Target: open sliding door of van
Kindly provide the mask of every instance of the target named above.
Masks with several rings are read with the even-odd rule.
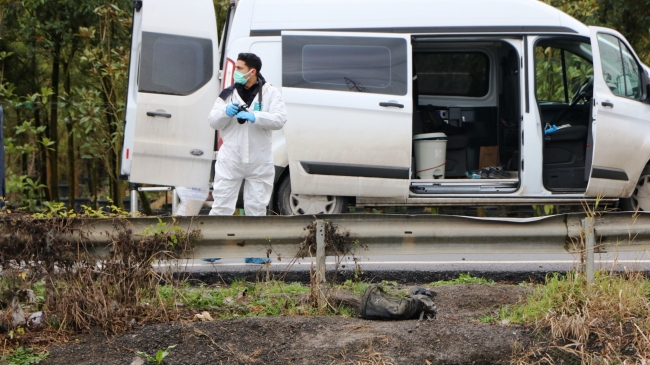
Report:
[[[135,12],[130,78],[128,94],[125,144],[122,154],[123,165],[130,165],[129,180],[135,183],[206,188],[208,184],[213,157],[214,133],[206,120],[219,91],[217,75],[218,53],[217,24],[212,0],[144,0],[140,9]]]
[[[630,195],[636,184],[636,180],[647,162],[644,158],[634,158],[647,156],[649,152],[645,142],[650,132],[650,105],[641,102],[646,96],[644,91],[646,80],[645,71],[629,44],[621,34],[613,30],[599,27],[590,27],[594,72],[594,98],[592,108],[592,123],[590,127],[590,140],[588,145],[586,173],[590,173],[586,196],[626,197]],[[593,156],[591,163],[588,159]]]
[[[288,122],[284,127],[289,161],[292,194],[383,197],[408,197],[411,159],[413,102],[412,97],[412,59],[410,35],[400,34],[284,31],[282,35],[282,93],[287,106]]]

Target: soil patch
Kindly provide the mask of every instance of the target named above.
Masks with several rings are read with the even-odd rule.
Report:
[[[93,364],[131,364],[139,350],[151,354],[170,345],[177,345],[163,363],[172,364],[342,364],[371,358],[389,360],[394,364],[506,364],[510,362],[515,342],[529,342],[529,336],[522,327],[481,323],[480,318],[492,314],[500,306],[514,303],[528,291],[525,287],[501,285],[457,285],[432,288],[437,292],[438,319],[430,321],[373,321],[337,316],[311,317],[258,317],[206,322],[174,322],[143,326],[117,336],[108,338],[102,334],[93,333],[82,335],[68,343],[52,346],[46,365]]]

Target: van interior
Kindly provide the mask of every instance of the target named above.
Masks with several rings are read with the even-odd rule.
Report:
[[[411,192],[418,195],[472,193],[513,193],[519,186],[519,174],[521,166],[520,147],[522,143],[520,85],[521,57],[515,48],[507,41],[435,42],[421,40],[413,45],[413,86],[414,102],[413,129],[414,141]],[[543,181],[546,188],[555,193],[585,192],[587,184],[586,167],[590,163],[591,145],[587,138],[590,133],[590,103],[593,93],[593,69],[591,63],[591,49],[587,39],[543,38],[536,43],[535,78],[536,98],[541,118],[543,141]],[[446,158],[443,175],[439,169],[433,177],[421,173],[418,164],[417,140],[431,133],[443,133],[446,137]]]
[[[591,102],[593,95],[593,72],[591,48],[589,41],[563,38],[549,38],[538,41],[535,48],[536,54],[536,98],[543,130],[560,128],[544,135],[543,148],[543,183],[547,190],[558,193],[585,192],[589,177],[585,172],[590,170],[591,148],[593,144],[588,138],[591,134]]]
[[[416,194],[437,194],[514,192],[519,186],[520,152],[520,58],[516,49],[505,41],[465,42],[414,42],[413,49],[414,76],[413,85],[414,105],[413,126],[414,144],[411,191]],[[440,169],[433,177],[422,172],[429,166],[418,166],[418,153],[415,147],[418,139],[431,133],[443,133],[446,137],[446,158],[443,175]]]

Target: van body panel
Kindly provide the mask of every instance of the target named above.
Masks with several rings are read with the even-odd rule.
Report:
[[[209,180],[213,154],[214,132],[207,123],[207,116],[218,94],[218,68],[213,66],[219,63],[216,19],[212,2],[203,0],[194,0],[182,2],[171,0],[159,0],[154,3],[144,2],[139,14],[140,27],[137,39],[134,43],[131,64],[131,75],[128,92],[130,105],[127,114],[127,138],[133,139],[124,143],[133,147],[130,152],[124,151],[123,158],[130,161],[130,182],[137,183],[205,188]]]
[[[650,137],[650,105],[642,102],[643,92],[634,91],[631,84],[635,84],[637,88],[644,88],[644,78],[639,74],[645,70],[627,41],[620,33],[610,29],[598,27],[590,27],[594,72],[594,96],[592,108],[592,120],[593,156],[586,195],[591,196],[626,197],[632,194],[642,170],[648,162],[632,156],[645,157],[650,154],[648,141]],[[624,74],[616,75],[621,63],[618,53],[630,55],[622,63],[626,66],[631,66],[632,70],[621,69]],[[636,77],[629,78],[629,73],[636,73]]]
[[[533,197],[488,197],[484,196],[444,197],[432,198],[409,198],[405,199],[393,198],[357,198],[357,205],[369,207],[374,206],[430,206],[489,206],[512,205],[534,205],[539,204],[541,200],[545,204],[554,205],[574,205],[593,204],[598,200],[595,198],[585,198],[581,196],[558,197],[558,196],[545,197],[541,196]],[[602,199],[598,201],[601,204],[606,204],[615,203],[618,199]]]
[[[378,196],[407,197],[411,163],[411,151],[413,102],[411,92],[412,58],[410,35],[357,33],[298,32],[283,32],[283,94],[289,117],[294,123],[289,122],[284,128],[291,174],[292,193],[355,196]],[[361,60],[354,64],[332,66],[327,60],[323,63],[322,58],[333,52],[359,52],[360,57],[366,54],[383,58],[374,71],[364,70],[364,63],[371,65],[371,59]],[[326,173],[332,164],[339,165],[340,175]],[[406,172],[398,177],[390,173],[401,170]],[[290,42],[301,42],[294,51]],[[298,88],[290,82],[298,82]]]
[[[564,32],[574,32],[587,36],[589,33],[587,27],[575,19],[540,1],[502,0],[491,1],[477,0],[440,0],[436,1],[406,0],[397,2],[390,0],[335,0],[331,1],[319,0],[306,1],[286,0],[255,0],[250,27],[252,35],[276,35],[281,30],[327,30],[342,29],[350,31],[359,30],[370,32],[439,33],[426,28],[448,28],[447,32],[477,33],[481,32],[534,32],[536,27],[547,27],[548,30],[565,28]],[[245,3],[247,7],[251,4],[241,0],[240,5]]]

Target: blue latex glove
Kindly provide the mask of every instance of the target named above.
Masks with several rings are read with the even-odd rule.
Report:
[[[255,123],[256,119],[254,113],[241,111],[242,112],[237,113],[236,116],[239,119],[244,119],[250,121],[251,123]]]
[[[544,131],[545,136],[546,135],[551,134],[557,131],[558,129],[556,125],[551,125],[553,126],[547,126]]]
[[[226,107],[226,111],[225,111],[228,116],[231,117],[235,116],[237,114],[239,110],[238,103],[233,103],[231,104],[230,104]]]

